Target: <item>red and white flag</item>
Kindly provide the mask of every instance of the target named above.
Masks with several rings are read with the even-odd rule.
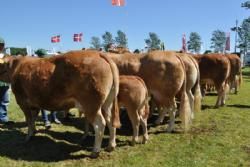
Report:
[[[51,42],[54,43],[59,43],[60,41],[60,35],[55,36],[51,37]]]
[[[73,41],[76,42],[81,42],[82,40],[82,35],[84,34],[80,33],[78,34],[74,34],[73,37]]]
[[[185,52],[187,51],[186,42],[186,36],[187,35],[183,34],[182,39],[182,51]]]
[[[112,0],[112,5],[115,6],[124,6],[125,4],[125,0]]]
[[[230,51],[230,33],[227,33],[226,40],[226,44],[225,49],[226,51]]]

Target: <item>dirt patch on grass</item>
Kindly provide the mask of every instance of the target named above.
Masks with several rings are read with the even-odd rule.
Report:
[[[209,126],[193,127],[191,128],[190,133],[190,134],[197,135],[203,135],[201,134],[205,135],[203,134],[208,135],[213,134],[217,131],[218,131],[217,125],[214,123],[212,124],[209,125]]]
[[[250,157],[250,146],[243,146],[242,148]]]

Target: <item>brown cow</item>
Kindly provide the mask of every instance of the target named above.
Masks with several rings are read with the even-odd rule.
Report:
[[[223,106],[225,103],[227,89],[228,83],[227,83],[230,73],[230,63],[228,59],[222,54],[206,54],[204,55],[200,55],[194,56],[198,62],[200,71],[200,77],[201,83],[208,83],[214,85],[218,93],[218,96],[217,101],[215,105],[216,107]]]
[[[233,89],[234,87],[234,93],[237,94],[238,92],[239,85],[240,85],[242,80],[241,65],[241,61],[239,57],[237,55],[233,54],[226,54],[226,56],[229,60],[231,65],[230,77],[229,78],[230,89]]]
[[[26,140],[28,141],[35,131],[35,121],[39,112],[40,108],[46,109],[51,111],[58,110],[67,110],[76,106],[84,111],[86,117],[93,126],[95,131],[95,142],[92,155],[97,156],[100,151],[105,126],[106,122],[110,131],[110,136],[109,149],[113,149],[116,145],[115,140],[115,127],[120,126],[118,108],[112,105],[115,100],[119,90],[119,74],[116,66],[111,59],[102,55],[98,52],[90,51],[72,51],[59,56],[41,59],[42,58],[22,57],[8,57],[1,59],[0,70],[0,80],[11,83],[12,89],[18,104],[23,111],[28,125],[28,133]],[[101,110],[105,112],[104,115]]]
[[[130,120],[133,128],[133,132],[132,145],[136,144],[138,142],[139,128],[140,124],[142,125],[143,131],[143,143],[146,143],[148,139],[147,125],[147,121],[149,113],[149,107],[148,102],[149,98],[147,88],[144,82],[140,77],[136,76],[129,76],[121,75],[120,77],[119,88],[118,101],[119,107],[125,107],[127,111]],[[85,132],[82,138],[83,141],[89,134],[89,125],[90,124],[85,121]],[[83,114],[81,110],[79,110],[79,116],[80,118]]]
[[[199,112],[201,108],[201,99],[200,82],[200,78],[199,67],[196,61],[191,55],[184,53],[176,53],[182,60],[184,62],[186,73],[186,79],[187,77],[186,86],[186,91],[188,96],[192,114],[192,118],[194,118],[194,112]],[[166,113],[162,112],[161,112],[158,119],[156,120],[156,124],[158,124],[162,123],[163,120]],[[166,51],[167,54],[169,54],[169,52],[174,52],[172,51]]]
[[[175,98],[178,93],[181,95],[180,108],[180,116],[182,121],[182,125],[184,125],[184,129],[187,130],[191,120],[191,111],[188,98],[186,91],[186,78],[185,67],[183,62],[179,56],[175,53],[168,53],[161,51],[153,51],[146,54],[137,54],[125,53],[123,54],[105,53],[114,60],[118,67],[120,74],[125,75],[136,75],[142,78],[147,86],[148,90],[155,100],[159,106],[164,108],[166,114],[168,111],[170,115],[170,120],[169,125],[167,131],[170,132],[174,130],[175,117],[176,107],[176,103]]]
[[[133,132],[132,145],[133,145],[138,142],[139,127],[141,123],[143,130],[143,143],[146,143],[148,139],[147,126],[147,119],[149,114],[149,110],[148,99],[149,98],[147,88],[144,82],[140,77],[134,76],[127,76],[123,75],[121,76],[120,77],[120,82],[118,98],[119,107],[125,107],[127,110],[128,115],[133,127]]]

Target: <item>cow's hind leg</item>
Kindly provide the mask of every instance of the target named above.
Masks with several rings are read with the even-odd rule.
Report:
[[[37,118],[39,111],[39,110],[30,110],[24,113],[27,113],[25,114],[27,125],[28,123],[28,133],[25,140],[27,142],[29,141],[36,131],[35,124],[35,122]]]
[[[194,116],[194,97],[191,90],[187,91],[187,93],[190,105],[191,109],[191,117],[193,120]]]
[[[92,123],[95,133],[95,142],[92,154],[91,156],[94,158],[98,156],[101,149],[102,139],[103,139],[104,131],[106,123],[104,118],[101,112],[101,109],[99,109],[97,113],[93,123]]]
[[[111,99],[107,99],[107,100],[104,104],[102,108],[105,113],[104,114],[105,119],[109,130],[109,145],[106,150],[107,151],[113,151],[115,149],[116,145],[116,129],[117,128],[113,127],[112,122],[112,111],[111,111],[114,104],[113,104]]]
[[[223,87],[221,86],[216,86],[216,88],[218,95],[217,100],[215,106],[217,108],[221,106],[222,99],[223,93]]]
[[[159,115],[156,121],[155,122],[156,125],[160,125],[163,121],[167,113],[167,110],[162,109],[162,107],[159,107],[158,111],[159,113]]]
[[[221,106],[225,105],[226,103],[227,96],[227,92],[229,92],[229,88],[230,90],[229,85],[230,84],[225,83],[223,86],[222,96],[221,101]]]
[[[142,125],[143,133],[143,139],[142,143],[145,144],[147,143],[149,136],[148,137],[147,122],[147,117],[143,117],[144,114],[145,116],[145,109],[146,111],[145,107],[146,109],[145,105],[140,111],[141,111],[140,114],[140,125]]]
[[[133,130],[133,135],[131,145],[136,145],[134,144],[138,143],[139,128],[140,122],[140,116],[139,118],[138,110],[136,109],[127,108],[128,115],[130,120],[132,124]]]
[[[174,107],[169,107],[171,108],[165,108],[163,109],[167,111],[165,112],[169,112],[169,116],[170,118],[168,126],[167,131],[168,132],[170,133],[174,131],[175,121],[175,117],[176,111]]]

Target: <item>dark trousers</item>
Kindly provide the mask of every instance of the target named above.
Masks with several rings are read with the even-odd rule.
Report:
[[[48,122],[49,120],[49,116],[48,118],[49,112],[50,111],[42,109],[41,111],[42,115],[42,118],[44,122]],[[53,122],[56,118],[57,120],[56,114],[58,113],[56,112],[51,112],[51,119]]]
[[[0,122],[8,122],[8,118],[7,111],[10,99],[10,97],[9,86],[0,86]]]

